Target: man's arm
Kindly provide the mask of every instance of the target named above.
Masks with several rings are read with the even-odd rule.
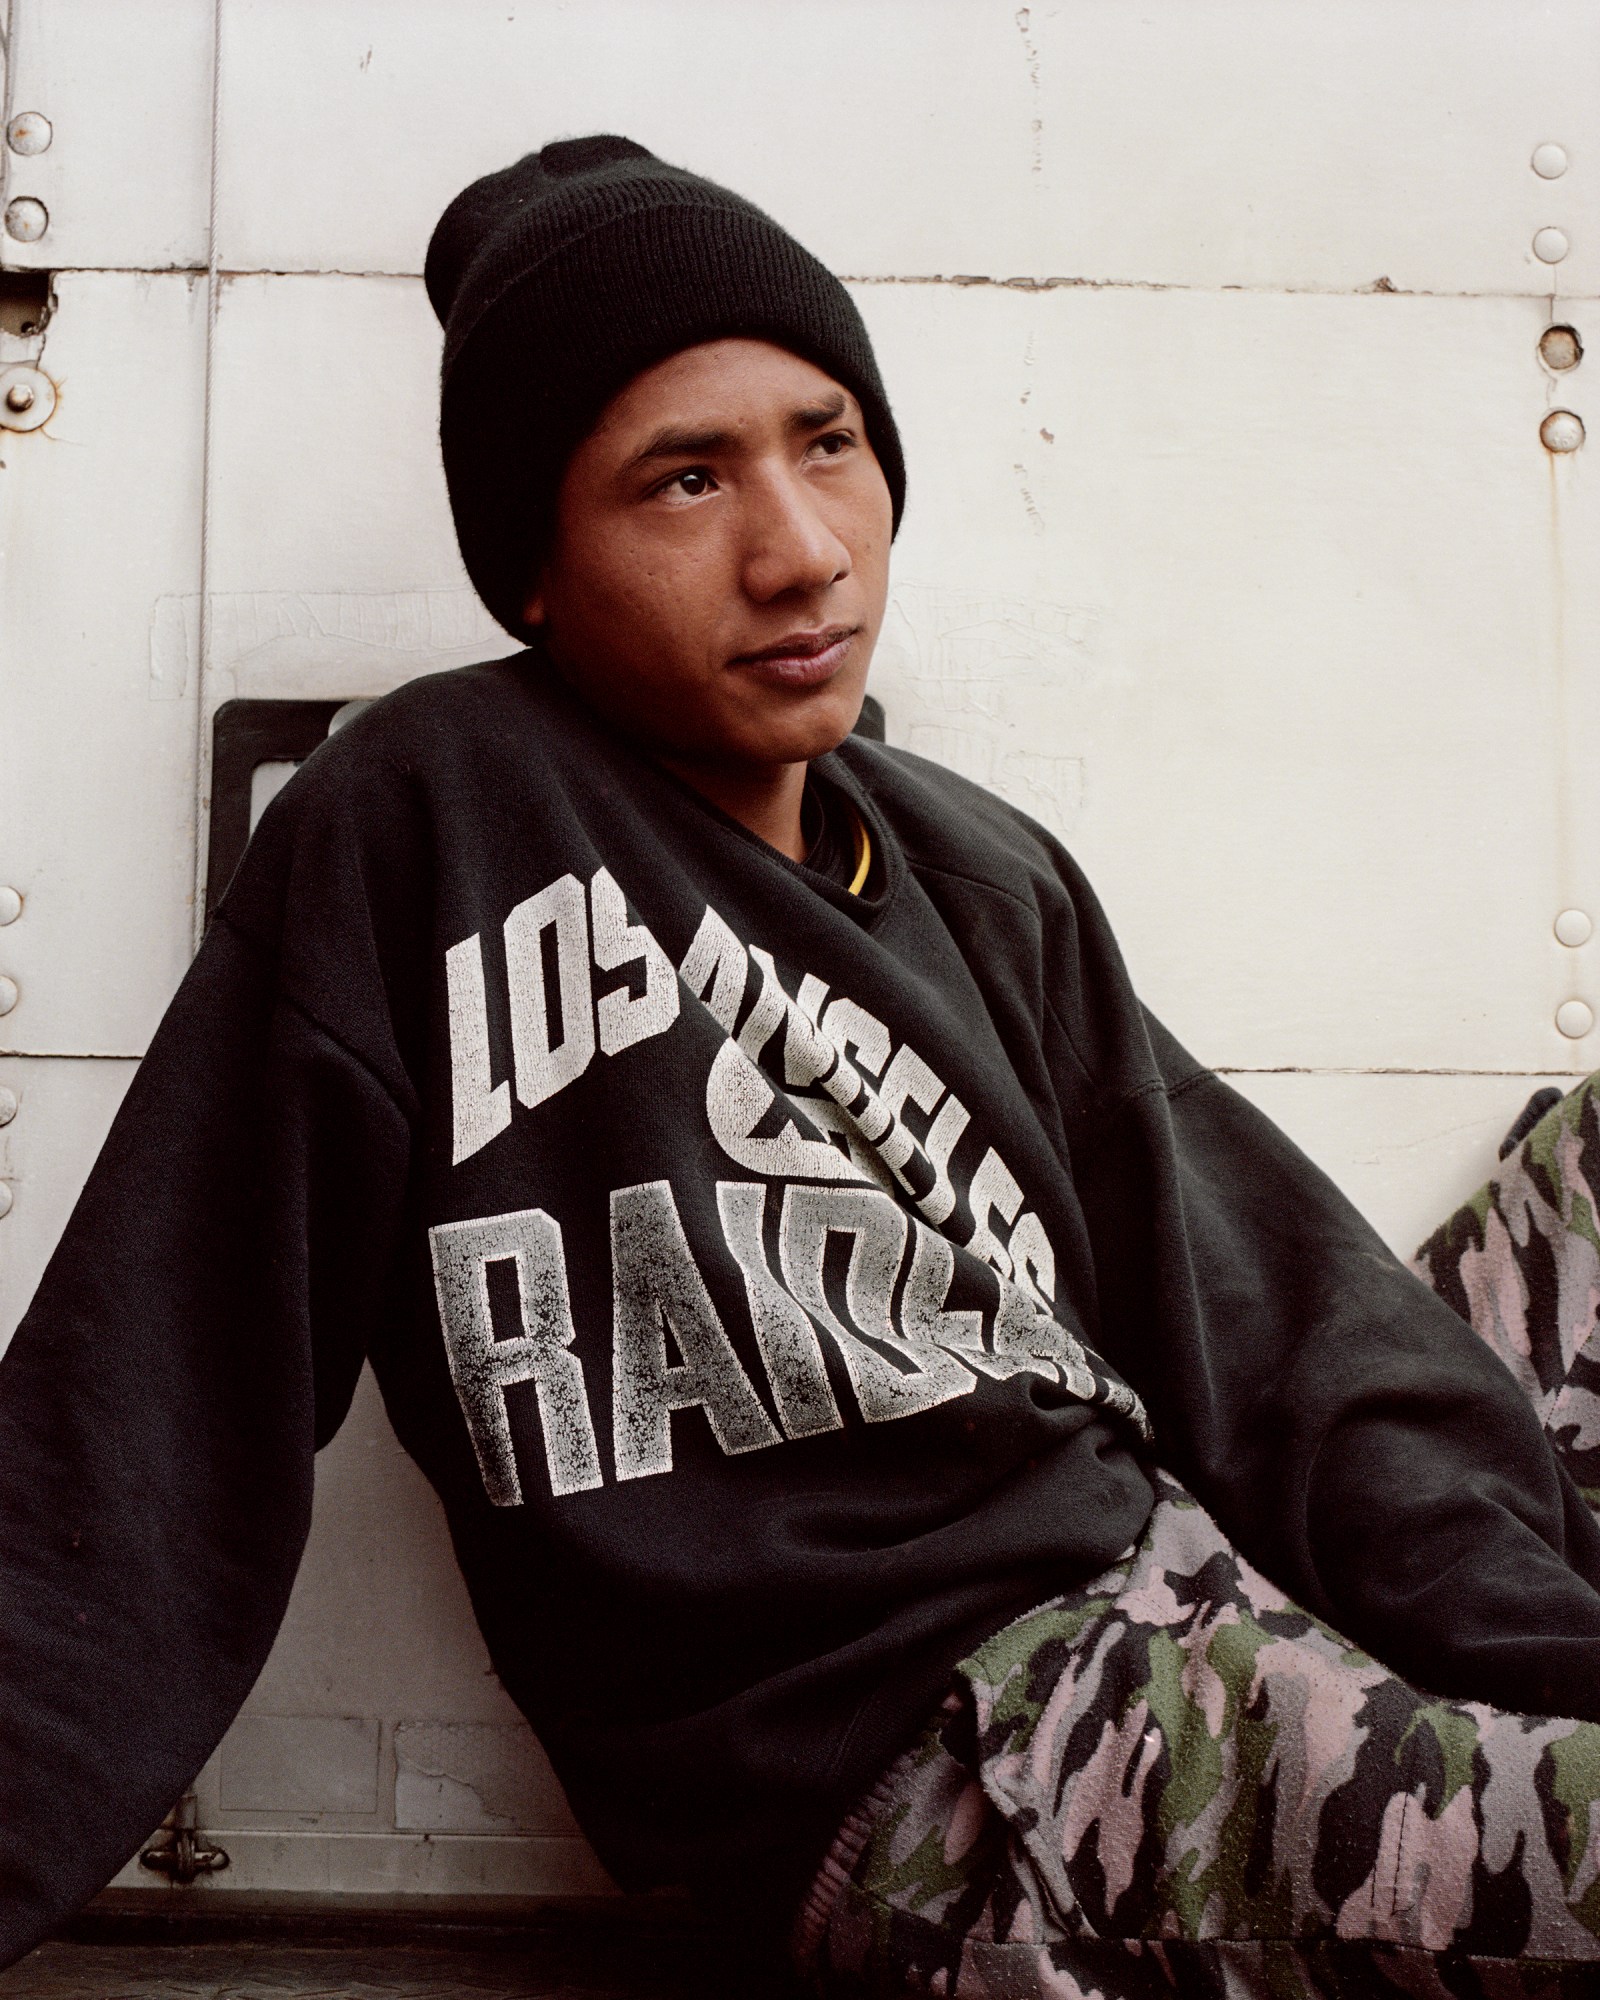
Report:
[[[1519,1385],[1479,1337],[1395,1258],[1342,1194],[1270,1121],[1150,1022],[1161,1080],[1125,1098],[1081,1171],[1101,1286],[1106,1353],[1147,1400],[1162,1455],[1248,1556],[1311,1609],[1426,1688],[1521,1710],[1600,1718],[1600,1529],[1557,1462]]]
[[[217,920],[143,1063],[35,1299],[0,1367],[0,1966],[31,1948],[126,1861],[210,1754],[259,1674],[285,1609],[310,1519],[313,1450],[345,1415],[389,1264],[409,1145],[408,1125],[375,1072],[280,994],[271,955]]]

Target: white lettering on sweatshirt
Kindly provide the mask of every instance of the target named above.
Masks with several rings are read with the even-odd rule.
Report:
[[[564,1090],[592,1064],[668,1031],[688,1004],[720,1031],[706,1074],[705,1119],[720,1152],[756,1180],[718,1180],[714,1191],[721,1242],[695,1251],[667,1179],[610,1193],[612,1477],[625,1481],[672,1472],[675,1417],[697,1412],[729,1457],[843,1428],[845,1386],[865,1423],[915,1416],[973,1391],[979,1381],[1032,1373],[1148,1427],[1133,1392],[1097,1371],[1079,1338],[1055,1319],[1056,1253],[1014,1174],[992,1145],[955,1170],[971,1116],[929,1064],[868,1009],[806,972],[789,991],[770,951],[745,944],[709,906],[677,970],[603,867],[585,888],[569,873],[514,907],[505,922],[507,1008],[515,1099],[527,1112]],[[433,1229],[436,1292],[453,1379],[491,1501],[515,1506],[522,1492],[507,1389],[532,1380],[552,1493],[577,1494],[603,1483],[585,1375],[600,1366],[600,1352],[572,1326],[560,1225],[542,1209]],[[445,954],[457,1164],[511,1125],[512,1086],[494,1078],[483,950],[477,934]],[[726,1255],[740,1274],[749,1329],[725,1326],[698,1258]],[[522,1328],[496,1339],[486,1267],[500,1258],[515,1263]],[[951,1308],[958,1246],[989,1267],[992,1303]],[[596,976],[634,968],[635,977],[596,994]]]
[[[602,1479],[581,1362],[570,1350],[574,1335],[561,1230],[548,1213],[537,1209],[434,1227],[429,1234],[436,1290],[452,1377],[490,1501],[501,1506],[520,1504],[522,1497],[505,1394],[512,1384],[534,1382],[551,1489],[557,1496],[598,1487]],[[514,1264],[522,1324],[520,1335],[496,1339],[487,1278],[488,1265],[505,1259]]]

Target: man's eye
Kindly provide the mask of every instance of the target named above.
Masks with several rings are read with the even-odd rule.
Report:
[[[851,448],[855,442],[854,434],[846,430],[827,434],[815,440],[813,448],[828,457],[836,457]]]
[[[689,468],[671,477],[660,490],[669,494],[680,493],[687,497],[699,497],[712,489],[713,478],[706,468]]]

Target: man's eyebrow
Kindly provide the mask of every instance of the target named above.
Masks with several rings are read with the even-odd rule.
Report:
[[[849,399],[841,389],[822,402],[799,409],[791,414],[787,427],[791,432],[815,430],[835,421],[847,411]]]
[[[734,440],[732,432],[715,428],[695,429],[669,424],[658,428],[621,468],[624,475],[657,462],[710,455],[727,448]],[[815,430],[835,421],[847,411],[849,399],[842,390],[822,401],[793,410],[784,426],[792,435]]]
[[[732,440],[731,432],[712,428],[695,430],[667,424],[655,431],[641,448],[628,459],[622,469],[625,474],[657,461],[709,455],[727,447]]]

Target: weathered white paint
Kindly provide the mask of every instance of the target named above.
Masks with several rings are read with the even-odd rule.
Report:
[[[37,358],[61,388],[61,410],[32,437],[0,434],[0,876],[28,899],[0,948],[21,999],[0,1027],[0,1083],[20,1099],[0,1149],[15,1205],[0,1222],[0,1338],[24,1305],[188,948],[210,715],[230,694],[360,696],[504,647],[455,556],[433,441],[437,336],[416,274],[438,208],[465,181],[560,133],[618,128],[742,189],[855,279],[904,428],[912,489],[877,678],[893,737],[994,785],[1070,841],[1108,904],[1142,989],[1180,1035],[1286,1126],[1404,1252],[1491,1170],[1498,1136],[1539,1081],[1594,1063],[1600,1036],[1566,1040],[1556,1010],[1600,995],[1600,940],[1557,941],[1559,911],[1600,912],[1600,795],[1592,777],[1600,600],[1593,442],[1556,458],[1537,435],[1554,407],[1594,422],[1585,371],[1551,374],[1535,352],[1552,317],[1599,341],[1600,14],[1585,0],[1354,0],[1335,8],[1256,0],[1058,0],[221,0],[220,71],[213,71],[212,0],[13,0],[10,105],[53,120],[46,152],[4,158],[8,190],[50,210],[38,243],[0,242],[0,266],[63,272],[44,343],[0,336],[0,362]],[[316,1527],[280,1642],[236,1732],[198,1780],[200,1819],[231,1851],[228,1890],[511,1897],[605,1886],[482,1653],[433,1496],[397,1448],[369,1379],[320,1467]],[[217,103],[216,258],[208,234],[213,84]],[[1533,253],[1541,228],[1569,238],[1557,264]],[[1559,177],[1533,171],[1540,145],[1566,152]]]
[[[222,174],[226,263],[233,268],[417,272],[430,224],[457,187],[557,135],[617,129],[749,193],[838,269],[862,275],[1021,274],[1102,283],[1357,290],[1385,281],[1404,291],[1546,293],[1553,282],[1530,248],[1540,226],[1567,225],[1574,245],[1559,279],[1564,294],[1600,290],[1588,139],[1600,70],[1600,18],[1586,0],[1437,0],[1284,5],[1282,0],[1046,0],[586,0],[582,6],[485,0],[438,0],[277,0],[227,9]],[[1533,147],[1554,137],[1567,143],[1573,167],[1554,184],[1531,171]],[[289,148],[295,171],[266,175],[260,164]]]
[[[5,1347],[39,1280],[137,1064],[131,1061],[23,1058],[0,1054],[0,1085],[17,1099],[16,1116],[0,1129],[0,1179],[14,1190],[13,1205],[0,1221],[0,1353]],[[0,959],[5,956],[14,925],[0,931]]]
[[[40,240],[22,245],[7,239],[0,261],[9,269],[54,270],[92,268],[150,271],[204,266],[207,256],[213,0],[9,0],[9,116],[37,111],[52,122],[52,141],[44,152],[7,158],[8,197],[37,198],[48,210],[49,226]]]
[[[1454,1208],[1477,1191],[1496,1169],[1498,1144],[1529,1097],[1542,1086],[1571,1087],[1568,1076],[1313,1074],[1301,1070],[1231,1074],[1227,1080],[1283,1128],[1362,1210],[1397,1254],[1408,1259]]]
[[[564,1796],[544,1756],[520,1719],[495,1723],[400,1723],[393,1734],[396,1765],[395,1809],[397,1826],[412,1831],[525,1831],[572,1836],[578,1831]]]
[[[885,286],[863,300],[910,444],[911,499],[897,554],[895,604],[876,670],[894,741],[955,729],[1004,776],[1006,756],[1079,762],[1059,824],[1096,881],[1149,1001],[1206,1060],[1226,1065],[1446,1069],[1585,1068],[1596,1051],[1558,1036],[1553,1013],[1578,965],[1550,947],[1550,924],[1567,901],[1600,908],[1600,794],[1582,769],[1594,719],[1595,583],[1598,490],[1582,454],[1552,459],[1536,436],[1548,389],[1534,351],[1544,312],[1538,302],[1112,291],[923,293]],[[1049,822],[1051,794],[1018,779],[1010,792]]]
[[[194,696],[154,700],[148,667],[150,621],[158,599],[199,588],[200,444],[203,401],[203,290],[192,275],[67,272],[56,278],[57,308],[40,345],[42,365],[59,386],[59,405],[46,427],[23,435],[0,431],[0,728],[4,729],[0,832],[5,878],[26,896],[25,913],[0,935],[0,969],[17,978],[21,1001],[0,1027],[0,1050],[139,1056],[188,958],[194,841]]]
[[[513,645],[472,593],[457,554],[436,444],[438,328],[417,279],[253,276],[224,282],[218,308],[213,407],[213,494],[208,539],[211,640],[207,697],[212,706],[235,694],[328,697],[382,693],[421,672],[508,652]],[[292,392],[262,396],[263,376],[277,375],[287,355],[303,357],[282,379]]]

